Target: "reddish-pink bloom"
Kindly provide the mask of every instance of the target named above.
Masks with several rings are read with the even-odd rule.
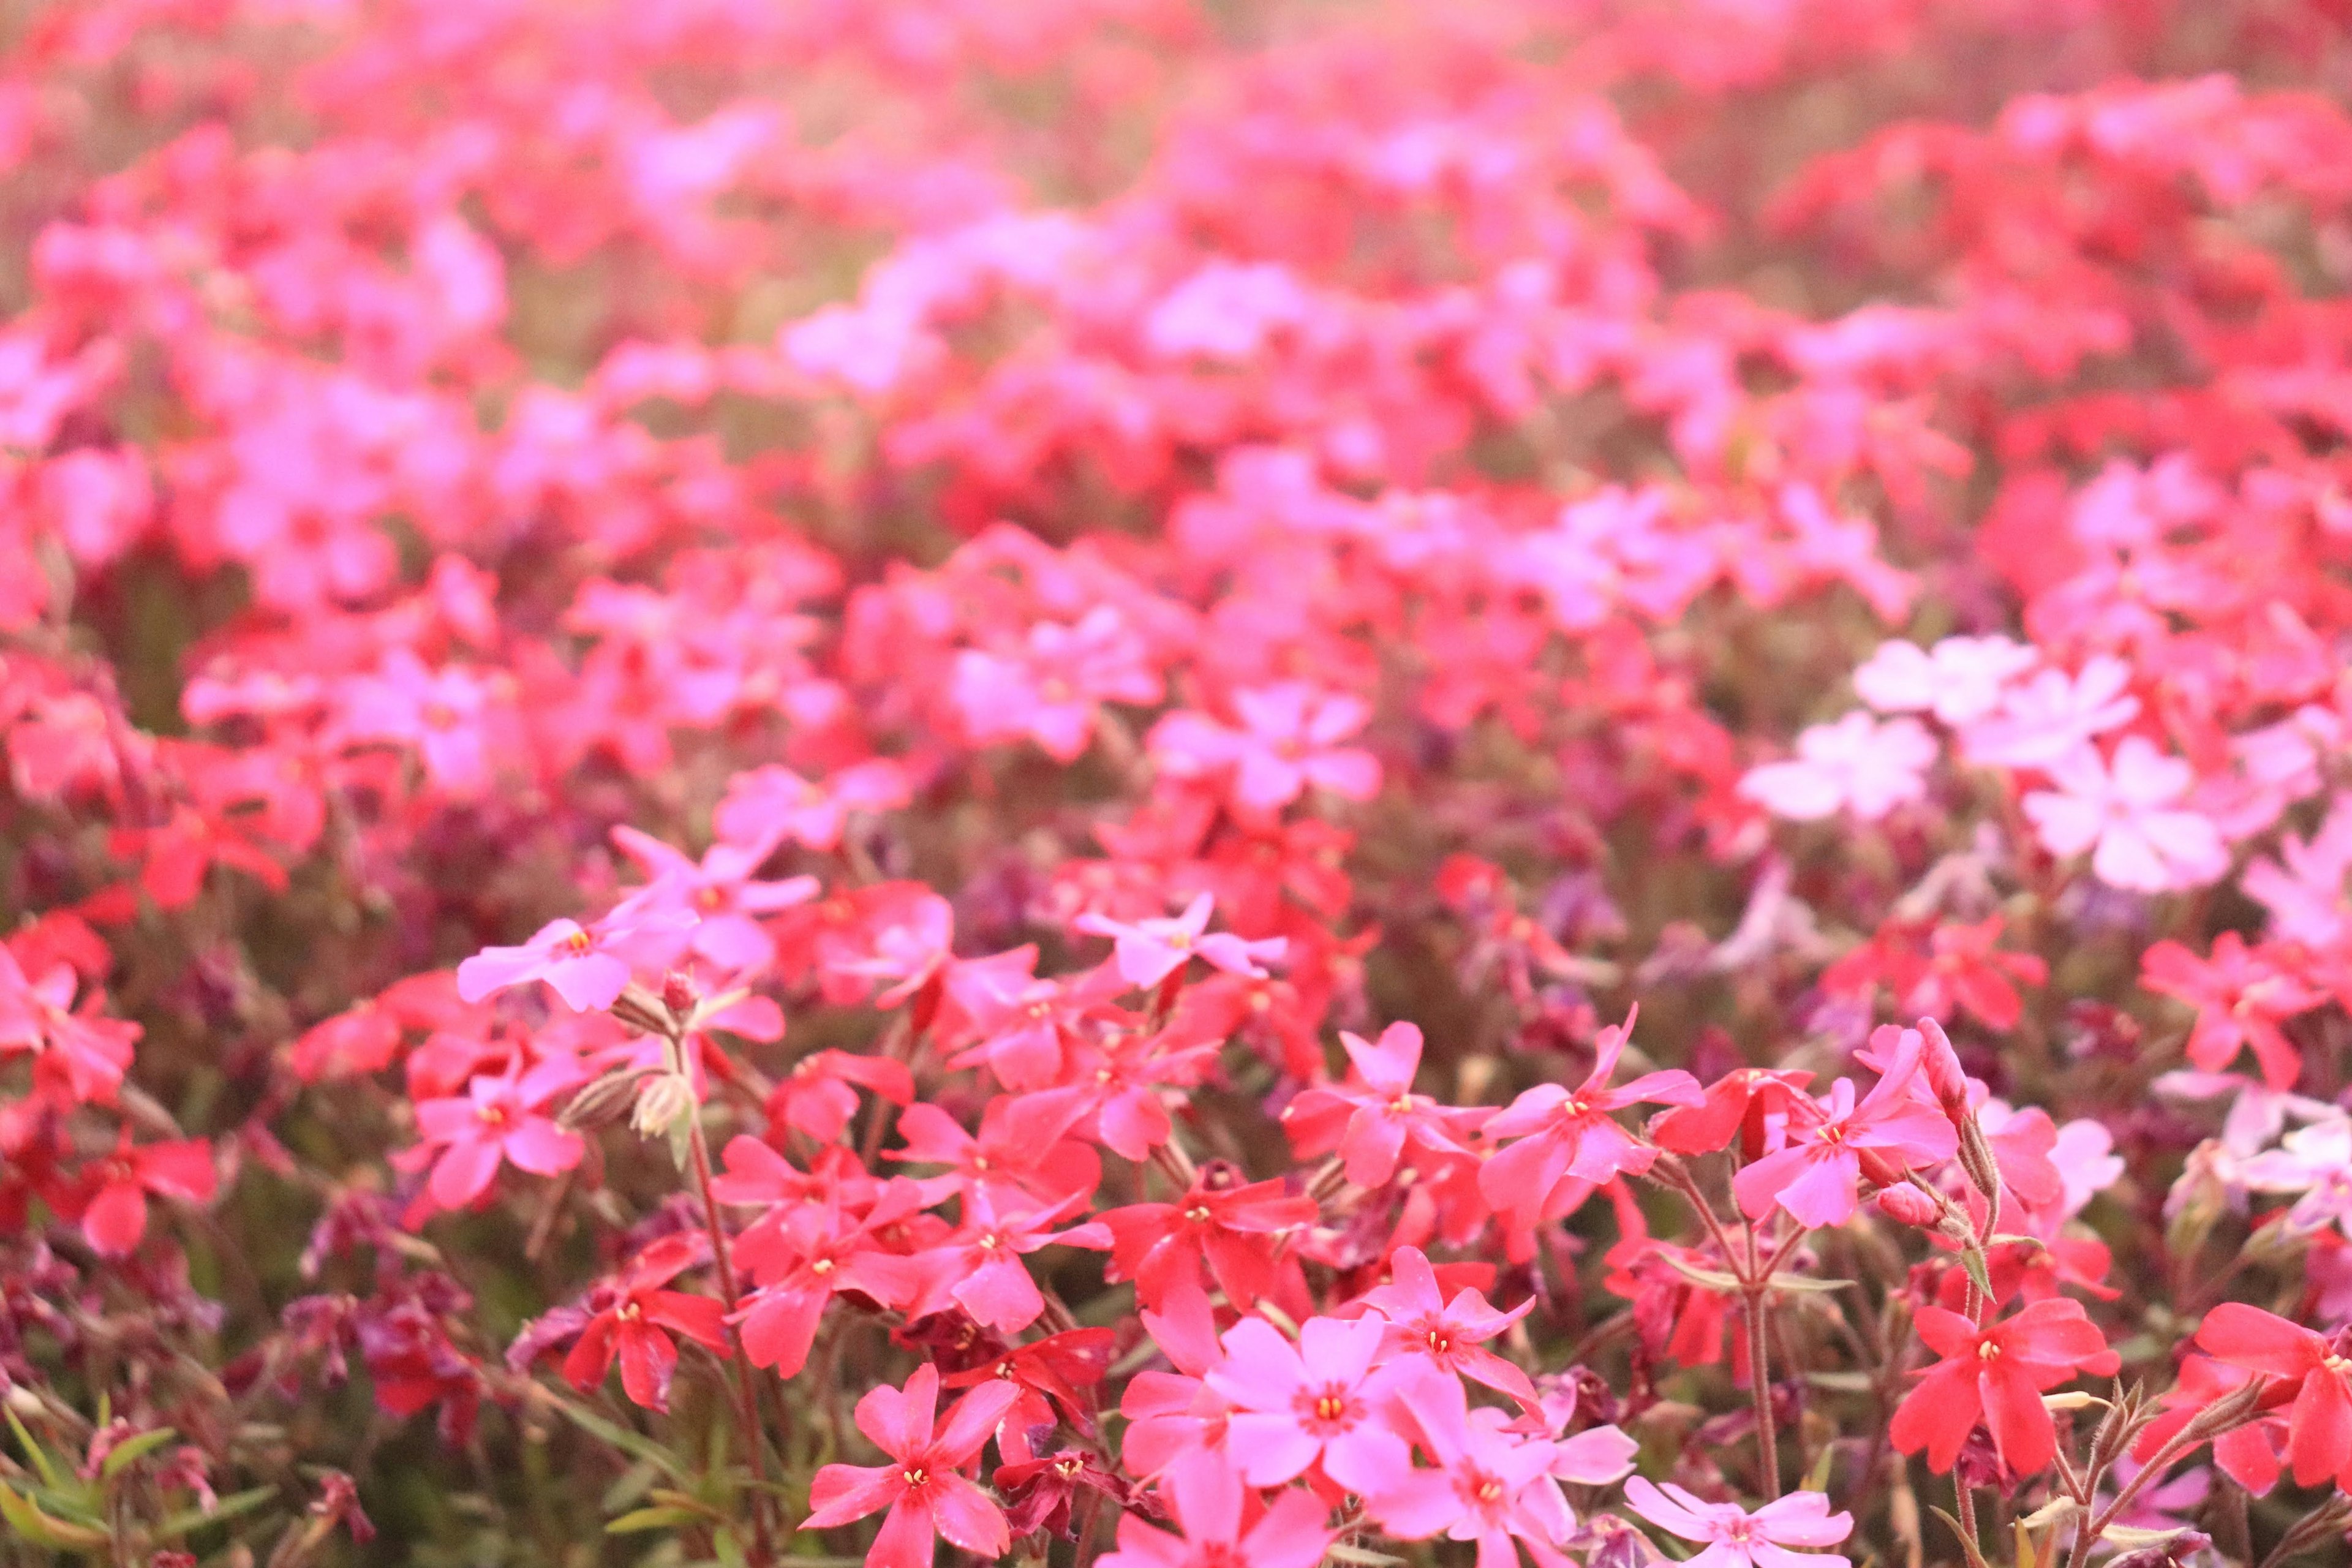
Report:
[[[1534,1305],[1533,1297],[1508,1313],[1496,1311],[1477,1289],[1465,1286],[1446,1301],[1427,1257],[1417,1247],[1404,1247],[1391,1256],[1393,1282],[1367,1292],[1362,1302],[1387,1320],[1382,1346],[1383,1358],[1423,1357],[1444,1373],[1465,1376],[1512,1396],[1531,1410],[1537,1406],[1536,1390],[1523,1369],[1481,1347],[1527,1314]]]
[[[868,1568],[929,1568],[937,1537],[987,1559],[1003,1555],[1011,1544],[1007,1523],[998,1506],[960,1472],[973,1462],[1018,1390],[1006,1380],[982,1384],[959,1400],[934,1433],[940,1374],[928,1363],[912,1373],[902,1390],[877,1387],[861,1398],[854,1414],[857,1427],[892,1459],[880,1468],[830,1464],[819,1470],[810,1489],[811,1511],[800,1529],[831,1529],[887,1509],[887,1517],[865,1560]]]
[[[1192,710],[1168,714],[1152,731],[1149,745],[1155,763],[1172,778],[1190,778],[1229,773],[1231,799],[1242,810],[1263,815],[1280,811],[1313,785],[1349,800],[1368,800],[1380,791],[1381,763],[1367,751],[1339,744],[1364,729],[1370,709],[1358,697],[1324,692],[1300,681],[1235,691],[1231,701],[1242,726],[1235,730]]]
[[[1312,1199],[1286,1194],[1277,1180],[1219,1188],[1198,1182],[1175,1203],[1134,1205],[1109,1210],[1097,1215],[1113,1236],[1113,1258],[1108,1279],[1136,1281],[1138,1300],[1147,1308],[1160,1309],[1172,1292],[1200,1289],[1200,1267],[1205,1261],[1230,1301],[1244,1310],[1274,1289],[1276,1275],[1273,1240],[1283,1232],[1315,1221],[1318,1211]]]
[[[717,1300],[664,1288],[677,1275],[705,1258],[708,1248],[699,1234],[678,1234],[655,1243],[641,1251],[616,1279],[598,1287],[584,1303],[590,1315],[563,1363],[563,1373],[575,1388],[586,1393],[601,1383],[617,1356],[625,1393],[636,1405],[665,1412],[678,1352],[669,1332],[695,1341],[722,1358],[730,1354],[724,1330],[724,1305]]]
[[[2298,1486],[2315,1486],[2333,1478],[2337,1486],[2352,1489],[2352,1355],[2347,1355],[2343,1335],[2326,1336],[2252,1306],[2235,1302],[2220,1304],[2206,1315],[2195,1336],[2196,1344],[2223,1363],[2285,1381],[2280,1401],[2286,1404],[2286,1456]]]
[[[133,1147],[126,1129],[113,1152],[98,1160],[86,1173],[87,1196],[80,1212],[80,1227],[92,1247],[106,1257],[126,1256],[137,1247],[146,1228],[150,1194],[197,1204],[209,1203],[215,1193],[216,1173],[211,1146],[201,1139],[173,1141]]]
[[[10,948],[0,944],[0,1058],[20,1051],[33,1054],[35,1080],[39,1086],[74,1102],[111,1104],[142,1032],[141,1025],[103,1015],[104,994],[93,986],[78,1008],[73,1004],[79,983],[74,968],[62,963],[46,967],[38,980],[29,979]]]
[[[1234,1407],[1227,1429],[1249,1484],[1261,1487],[1283,1484],[1320,1463],[1324,1474],[1349,1491],[1366,1496],[1389,1483],[1410,1465],[1407,1447],[1378,1413],[1382,1385],[1371,1368],[1382,1344],[1385,1325],[1375,1318],[1348,1321],[1316,1316],[1301,1326],[1296,1346],[1263,1318],[1245,1318],[1223,1336],[1225,1361],[1204,1380]]]
[[[2033,1476],[2050,1463],[2056,1443],[2053,1425],[2041,1394],[2084,1373],[2104,1377],[2118,1370],[2121,1361],[2079,1303],[2067,1299],[2032,1302],[2012,1317],[1981,1329],[1963,1315],[1927,1304],[1916,1309],[1919,1337],[1943,1360],[1928,1370],[1895,1411],[1889,1436],[1900,1453],[1927,1450],[1931,1470],[1950,1471],[1967,1437],[1982,1418],[2005,1465],[2019,1477]]]
[[[1302,1159],[1338,1150],[1343,1154],[1348,1180],[1363,1188],[1378,1187],[1391,1181],[1409,1142],[1440,1154],[1468,1155],[1463,1141],[1486,1118],[1483,1110],[1447,1108],[1431,1097],[1411,1091],[1424,1044],[1420,1028],[1402,1021],[1388,1026],[1375,1043],[1342,1030],[1340,1041],[1356,1070],[1357,1083],[1337,1088],[1316,1087],[1303,1090],[1284,1108],[1281,1120]]]
[[[1489,1157],[1480,1172],[1479,1185],[1488,1201],[1525,1230],[1538,1222],[1557,1186],[1569,1180],[1596,1184],[1622,1173],[1642,1173],[1656,1160],[1656,1149],[1639,1141],[1612,1118],[1612,1111],[1645,1101],[1694,1107],[1703,1102],[1703,1094],[1691,1074],[1675,1068],[1649,1073],[1615,1089],[1608,1086],[1630,1034],[1633,1019],[1624,1026],[1603,1028],[1596,1042],[1596,1064],[1586,1080],[1573,1091],[1556,1084],[1540,1084],[1521,1092],[1509,1106],[1488,1120],[1482,1130],[1489,1141],[1517,1140]]]
[[[2279,1026],[2284,1021],[2323,1005],[2327,996],[2309,987],[2277,963],[2266,947],[2249,948],[2240,934],[2225,931],[2215,938],[2209,959],[2200,961],[2182,943],[2168,940],[2152,944],[2141,956],[2143,986],[2189,1004],[2199,1010],[2185,1050],[2191,1063],[2208,1071],[2221,1071],[2234,1062],[2242,1049],[2252,1049],[2267,1085],[2278,1090],[2293,1087],[2300,1074],[2303,1057]]]

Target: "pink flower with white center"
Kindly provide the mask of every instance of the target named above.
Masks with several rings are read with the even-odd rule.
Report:
[[[1301,1158],[1312,1157],[1338,1148],[1344,1156],[1347,1180],[1367,1189],[1381,1186],[1393,1177],[1409,1140],[1436,1152],[1466,1155],[1471,1152],[1460,1142],[1486,1119],[1484,1110],[1453,1109],[1411,1090],[1424,1043],[1421,1029],[1409,1022],[1391,1024],[1374,1043],[1343,1030],[1340,1038],[1360,1081],[1342,1088],[1315,1087],[1301,1091],[1282,1111],[1283,1123]]]
[[[2004,637],[1952,637],[1926,650],[1907,641],[1889,640],[1853,673],[1856,693],[1879,713],[1930,712],[1945,725],[1963,725],[1986,717],[1998,707],[2010,682],[2039,663],[2039,652]]]
[[[1925,772],[1939,753],[1936,741],[1916,721],[1900,717],[1882,723],[1858,709],[1832,723],[1810,727],[1798,736],[1796,758],[1753,767],[1739,782],[1737,793],[1780,816],[1795,820],[1821,820],[1844,810],[1860,821],[1877,821],[1899,805],[1925,798]]]
[[[2094,874],[2112,887],[2149,893],[2189,889],[2210,884],[2227,873],[2231,857],[2220,832],[2206,816],[2179,805],[2195,783],[2188,763],[2161,754],[2146,737],[2126,736],[2109,764],[2087,746],[2052,764],[2048,770],[2056,789],[2028,794],[2021,804],[2044,847],[2061,858],[2091,853]]]
[[[1381,1347],[1383,1358],[1421,1357],[1446,1374],[1465,1376],[1511,1396],[1530,1411],[1538,1407],[1538,1394],[1526,1372],[1482,1347],[1532,1309],[1533,1298],[1507,1313],[1496,1310],[1477,1289],[1465,1287],[1446,1302],[1426,1256],[1416,1247],[1399,1247],[1390,1261],[1393,1282],[1367,1292],[1362,1302],[1388,1321]]]
[[[556,1175],[575,1166],[585,1153],[580,1135],[562,1128],[541,1109],[555,1095],[581,1081],[585,1074],[571,1058],[547,1059],[519,1077],[474,1077],[465,1095],[421,1101],[415,1108],[421,1144],[395,1158],[408,1170],[433,1162],[426,1189],[438,1207],[455,1211],[470,1205],[490,1186],[503,1160],[534,1174]]]
[[[1410,1465],[1406,1442],[1387,1426],[1378,1408],[1384,1388],[1373,1367],[1386,1326],[1377,1319],[1348,1321],[1317,1316],[1304,1323],[1296,1347],[1262,1318],[1246,1318],[1223,1335],[1224,1363],[1206,1374],[1205,1383],[1235,1407],[1228,1422],[1234,1453],[1251,1486],[1276,1486],[1305,1473],[1320,1459],[1324,1473],[1348,1489],[1366,1496]]]
[[[1122,978],[1138,988],[1154,987],[1194,956],[1225,973],[1253,978],[1267,977],[1260,963],[1279,961],[1286,950],[1286,938],[1249,941],[1229,932],[1203,934],[1214,905],[1213,895],[1204,892],[1196,896],[1180,916],[1123,922],[1092,912],[1080,915],[1075,923],[1078,931],[1116,939],[1115,962]]]
[[[1100,1558],[1097,1568],[1316,1568],[1336,1534],[1325,1525],[1328,1510],[1314,1494],[1304,1489],[1286,1489],[1244,1532],[1244,1495],[1241,1476],[1220,1456],[1193,1455],[1172,1464],[1164,1479],[1182,1536],[1156,1528],[1130,1511],[1118,1518],[1118,1550]]]
[[[817,878],[804,875],[775,880],[757,880],[752,875],[768,858],[776,839],[771,836],[744,846],[724,841],[712,845],[698,862],[668,845],[625,824],[612,828],[613,842],[648,875],[648,886],[631,896],[626,907],[633,911],[666,908],[681,910],[695,918],[681,946],[731,977],[762,969],[774,961],[776,945],[757,917],[808,902],[821,889]]]
[[[2104,654],[2088,659],[2075,676],[2050,668],[2004,692],[2000,710],[1960,731],[1960,755],[1971,764],[2046,769],[2098,737],[2128,722],[2140,712],[2140,700],[2127,692],[2132,669],[2121,660]]]
[[[1777,1205],[1806,1226],[1833,1226],[1850,1218],[1857,1204],[1857,1183],[1866,1175],[1878,1186],[1893,1185],[1906,1166],[1927,1166],[1953,1157],[1958,1143],[1954,1125],[1920,1079],[1921,1048],[1917,1036],[1906,1031],[1879,1083],[1856,1106],[1853,1080],[1839,1079],[1807,1125],[1802,1101],[1790,1110],[1790,1144],[1740,1169],[1732,1184],[1741,1208],[1752,1219],[1761,1218]]]
[[[1435,1468],[1400,1472],[1367,1499],[1384,1531],[1403,1540],[1425,1539],[1442,1533],[1454,1540],[1477,1542],[1480,1564],[1516,1566],[1515,1539],[1528,1542],[1540,1563],[1553,1561],[1545,1552],[1565,1544],[1577,1521],[1553,1473],[1559,1454],[1554,1442],[1506,1429],[1503,1412],[1491,1408],[1469,1409],[1460,1380],[1428,1370],[1403,1382],[1399,1394],[1417,1430],[1419,1445],[1435,1460]],[[1634,1445],[1618,1434],[1625,1463],[1612,1466],[1597,1479],[1611,1482],[1623,1474]]]
[[[1659,1487],[1638,1476],[1626,1482],[1626,1504],[1645,1520],[1685,1540],[1707,1543],[1706,1548],[1687,1560],[1689,1568],[1827,1568],[1833,1563],[1844,1568],[1848,1561],[1841,1555],[1805,1557],[1786,1549],[1827,1547],[1846,1540],[1853,1525],[1850,1513],[1831,1513],[1827,1498],[1819,1492],[1794,1492],[1750,1512],[1732,1503],[1708,1503],[1676,1485]]]
[[[1360,731],[1370,718],[1370,708],[1357,697],[1325,692],[1296,681],[1235,691],[1231,701],[1242,726],[1237,730],[1190,710],[1167,715],[1152,730],[1148,745],[1154,763],[1171,778],[1199,778],[1230,772],[1230,795],[1236,807],[1260,816],[1276,813],[1314,785],[1348,800],[1368,800],[1380,791],[1381,763],[1367,751],[1339,744]]]

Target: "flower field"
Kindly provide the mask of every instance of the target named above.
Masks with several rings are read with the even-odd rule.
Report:
[[[2346,1561],[2352,1479],[2352,6],[2329,0],[29,0],[0,15],[0,1563],[457,1568],[2266,1568]]]

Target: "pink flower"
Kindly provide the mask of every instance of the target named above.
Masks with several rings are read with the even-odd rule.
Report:
[[[1075,923],[1078,931],[1116,939],[1115,959],[1120,976],[1138,988],[1154,987],[1194,956],[1228,973],[1263,979],[1267,973],[1259,963],[1282,959],[1288,943],[1281,937],[1249,942],[1229,932],[1203,934],[1214,905],[1213,894],[1197,894],[1181,916],[1122,922],[1091,912],[1080,915]]]
[[[2190,1062],[2208,1071],[2219,1071],[2234,1062],[2242,1049],[2251,1049],[2269,1087],[2279,1090],[2293,1087],[2301,1072],[2301,1052],[2279,1027],[2284,1021],[2323,1005],[2326,995],[2305,985],[2275,960],[2266,947],[2249,948],[2237,932],[2224,932],[2214,939],[2209,961],[2200,959],[2177,941],[2158,942],[2142,954],[2142,984],[2148,990],[2189,1003],[2199,1009],[2185,1051]]]
[[[2162,755],[2144,736],[2126,736],[2108,765],[2093,748],[2084,747],[2049,765],[2055,790],[2028,794],[2021,804],[2045,848],[2063,858],[2091,852],[2093,872],[2112,887],[2149,893],[2196,888],[2216,880],[2228,871],[2230,857],[2221,833],[2206,816],[2178,805],[2193,785],[2194,774],[2187,763]]]
[[[963,1194],[964,1222],[954,1236],[908,1260],[926,1280],[920,1293],[906,1310],[910,1321],[956,1307],[976,1322],[1010,1335],[1028,1327],[1044,1310],[1045,1301],[1022,1258],[1052,1244],[1108,1249],[1112,1233],[1097,1221],[1057,1232],[1050,1228],[1070,1211],[1083,1206],[1083,1195],[1076,1194],[1051,1209],[1000,1215],[983,1190],[975,1186]]]
[[[1963,725],[1985,717],[1999,706],[2009,682],[2038,663],[2039,652],[2003,637],[1950,637],[1927,650],[1902,639],[1885,642],[1852,676],[1855,690],[1871,707],[1883,713],[1931,711],[1945,725]]]
[[[668,1409],[668,1393],[677,1359],[677,1347],[665,1330],[695,1341],[723,1359],[730,1353],[724,1334],[723,1303],[711,1298],[664,1289],[676,1276],[707,1257],[709,1249],[698,1233],[683,1233],[658,1239],[637,1255],[616,1280],[598,1287],[588,1298],[589,1318],[563,1364],[564,1376],[583,1394],[601,1384],[617,1356],[625,1392],[635,1404],[663,1413]]]
[[[712,845],[698,862],[667,844],[624,824],[612,828],[613,840],[650,879],[648,886],[632,895],[625,908],[631,912],[673,910],[690,915],[693,924],[681,927],[687,948],[727,975],[739,975],[762,969],[775,959],[775,944],[757,918],[803,903],[814,897],[821,886],[814,876],[797,876],[776,880],[758,880],[753,875],[770,854],[774,839],[766,837],[745,846],[724,841]]]
[[[1866,1173],[1878,1186],[1893,1185],[1906,1166],[1927,1166],[1954,1156],[1958,1138],[1948,1115],[1919,1086],[1920,1047],[1916,1036],[1906,1030],[1885,1075],[1857,1107],[1852,1080],[1840,1079],[1817,1106],[1816,1120],[1791,1110],[1789,1145],[1740,1169],[1732,1184],[1743,1212],[1759,1219],[1777,1204],[1805,1226],[1839,1225],[1851,1216],[1857,1204],[1857,1184]]]
[[[1030,628],[1023,653],[1013,658],[971,648],[958,654],[951,695],[970,736],[980,743],[1027,736],[1060,763],[1075,762],[1092,739],[1099,703],[1156,704],[1164,696],[1160,676],[1149,665],[1146,647],[1114,605],[1097,605],[1073,627],[1045,621]]]
[[[1508,1313],[1496,1311],[1478,1290],[1465,1286],[1446,1302],[1426,1256],[1417,1247],[1400,1247],[1390,1259],[1394,1282],[1367,1292],[1362,1302],[1388,1321],[1381,1352],[1384,1360],[1411,1355],[1425,1359],[1446,1374],[1465,1376],[1511,1396],[1531,1410],[1538,1405],[1536,1390],[1523,1369],[1480,1347],[1525,1315],[1535,1305],[1533,1297]]]
[[[34,1057],[33,1076],[37,1086],[79,1103],[111,1104],[134,1055],[134,1047],[143,1032],[138,1024],[103,1016],[104,994],[93,987],[78,1010],[73,1005],[79,979],[72,965],[61,963],[47,966],[38,980],[30,979],[9,947],[0,944],[0,1058],[26,1051]]]
[[[344,731],[354,739],[385,741],[414,746],[433,785],[456,795],[477,795],[489,785],[493,775],[484,714],[491,700],[491,683],[455,667],[431,671],[408,647],[395,647],[385,655],[376,675],[353,680],[345,694]]]
[[[1939,1474],[1951,1470],[1967,1438],[1981,1416],[2004,1463],[2019,1477],[2033,1476],[2050,1463],[2056,1447],[2054,1427],[2041,1395],[2084,1373],[2104,1377],[2116,1372],[2121,1361],[2076,1300],[2052,1299],[2032,1303],[2009,1319],[1980,1328],[1967,1317],[1930,1304],[1917,1308],[1916,1326],[1921,1338],[1940,1358],[1898,1406],[1890,1428],[1890,1439],[1906,1455],[1927,1448],[1930,1468]]]
[[[1793,1492],[1750,1512],[1733,1503],[1708,1503],[1676,1485],[1659,1487],[1638,1476],[1626,1482],[1626,1504],[1645,1520],[1686,1541],[1707,1542],[1706,1548],[1687,1560],[1692,1568],[1822,1568],[1848,1562],[1842,1556],[1802,1557],[1786,1549],[1828,1547],[1846,1540],[1853,1526],[1850,1513],[1830,1513],[1828,1500],[1821,1492]]]
[[[1938,749],[1934,738],[1915,721],[1903,717],[1882,723],[1858,709],[1831,724],[1811,726],[1798,736],[1796,759],[1753,767],[1739,782],[1737,793],[1779,816],[1796,820],[1819,820],[1844,810],[1861,821],[1877,821],[1899,805],[1925,798],[1924,771],[1936,760]]]
[[[1328,1510],[1310,1491],[1286,1489],[1244,1533],[1244,1496],[1242,1477],[1220,1456],[1194,1455],[1172,1464],[1165,1478],[1182,1536],[1161,1531],[1132,1512],[1121,1514],[1118,1529],[1118,1550],[1099,1559],[1098,1568],[1316,1568],[1336,1534],[1324,1524]]]
[[[579,1082],[583,1075],[572,1058],[556,1057],[520,1075],[473,1077],[465,1095],[424,1100],[415,1107],[421,1144],[399,1158],[412,1170],[430,1159],[432,1165],[427,1189],[436,1204],[446,1211],[467,1207],[488,1188],[503,1160],[535,1174],[554,1175],[572,1168],[585,1154],[580,1135],[563,1129],[540,1109],[555,1095]]]
[[[550,921],[520,946],[488,947],[457,967],[457,992],[465,1002],[478,1002],[499,990],[537,980],[546,982],[575,1012],[607,1009],[632,980],[632,965],[625,955],[633,944],[659,942],[693,927],[697,918],[681,910],[616,910],[591,931],[567,918]]]
[[[1657,1150],[1637,1140],[1612,1117],[1615,1110],[1644,1101],[1693,1107],[1704,1102],[1703,1093],[1690,1074],[1675,1068],[1647,1074],[1614,1089],[1608,1086],[1633,1026],[1630,1017],[1626,1026],[1601,1031],[1594,1070],[1574,1092],[1558,1084],[1539,1084],[1524,1091],[1484,1125],[1484,1134],[1492,1141],[1518,1140],[1488,1157],[1479,1173],[1480,1191],[1521,1230],[1530,1228],[1545,1209],[1556,1186],[1570,1179],[1597,1184],[1621,1173],[1642,1173],[1655,1161]]]
[[[1998,711],[1965,728],[1960,736],[1961,755],[1971,764],[2047,769],[2097,737],[2129,722],[2141,710],[2138,699],[2127,693],[2132,669],[2120,659],[2103,655],[2091,658],[2074,678],[2058,669],[2045,669],[2026,683],[2008,689]]]
[[[1370,718],[1370,708],[1356,697],[1325,692],[1296,681],[1235,691],[1231,701],[1243,727],[1236,731],[1197,712],[1181,711],[1163,718],[1150,735],[1153,761],[1171,777],[1190,778],[1230,773],[1232,800],[1244,810],[1261,815],[1276,813],[1314,785],[1348,800],[1368,800],[1380,791],[1381,769],[1370,752],[1339,744],[1360,731]]]
[[[911,799],[911,787],[903,768],[893,761],[876,759],[845,767],[816,784],[781,765],[768,765],[733,775],[714,816],[714,826],[723,840],[749,844],[779,837],[823,853],[838,847],[850,817],[898,809]]]
[[[1501,1410],[1468,1407],[1461,1382],[1453,1376],[1426,1373],[1405,1382],[1400,1395],[1413,1422],[1420,1443],[1436,1467],[1397,1473],[1367,1499],[1384,1530],[1401,1539],[1420,1540],[1444,1533],[1452,1540],[1478,1542],[1478,1562],[1492,1564],[1516,1564],[1515,1539],[1528,1542],[1539,1563],[1559,1562],[1545,1552],[1565,1544],[1577,1521],[1552,1471],[1559,1459],[1558,1446],[1539,1436],[1531,1439],[1506,1429]],[[1622,1457],[1630,1463],[1633,1444],[1621,1436]],[[1609,1481],[1624,1473],[1621,1464],[1599,1478]]]
[[[1421,1030],[1412,1023],[1391,1024],[1374,1043],[1342,1030],[1341,1042],[1355,1068],[1360,1084],[1343,1088],[1312,1088],[1303,1090],[1284,1108],[1282,1119],[1298,1153],[1307,1158],[1338,1148],[1343,1153],[1348,1181],[1369,1189],[1385,1184],[1395,1173],[1408,1140],[1435,1152],[1468,1155],[1469,1150],[1459,1141],[1485,1120],[1485,1112],[1447,1108],[1430,1097],[1411,1091],[1424,1044]]]
[[[911,1373],[901,1391],[881,1386],[866,1393],[855,1410],[856,1424],[893,1462],[877,1468],[829,1463],[817,1473],[810,1491],[811,1512],[799,1527],[804,1531],[834,1528],[887,1509],[888,1513],[866,1559],[866,1568],[930,1568],[937,1536],[982,1558],[1001,1557],[1011,1544],[1007,1524],[997,1505],[960,1472],[976,1458],[1003,1414],[1019,1397],[1020,1388],[1010,1380],[995,1380],[975,1386],[950,1408],[944,1426],[934,1432],[940,1374],[928,1363]]]
[[[1320,1459],[1324,1474],[1350,1491],[1368,1495],[1409,1467],[1406,1443],[1386,1425],[1378,1409],[1382,1386],[1372,1368],[1383,1341],[1384,1324],[1376,1319],[1348,1321],[1316,1316],[1302,1325],[1296,1347],[1263,1318],[1246,1318],[1223,1335],[1224,1363],[1206,1374],[1205,1383],[1235,1408],[1227,1424],[1235,1454],[1250,1484],[1263,1487],[1281,1484],[1305,1473]]]

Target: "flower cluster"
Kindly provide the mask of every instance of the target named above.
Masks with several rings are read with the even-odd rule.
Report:
[[[1437,1564],[2215,1568],[2330,1550],[2352,1524],[2352,141],[2338,0],[1216,5],[1188,1],[90,0],[14,17],[0,77],[0,1527],[13,1545],[118,1563],[438,1562],[930,1565],[941,1552],[1089,1568]]]

